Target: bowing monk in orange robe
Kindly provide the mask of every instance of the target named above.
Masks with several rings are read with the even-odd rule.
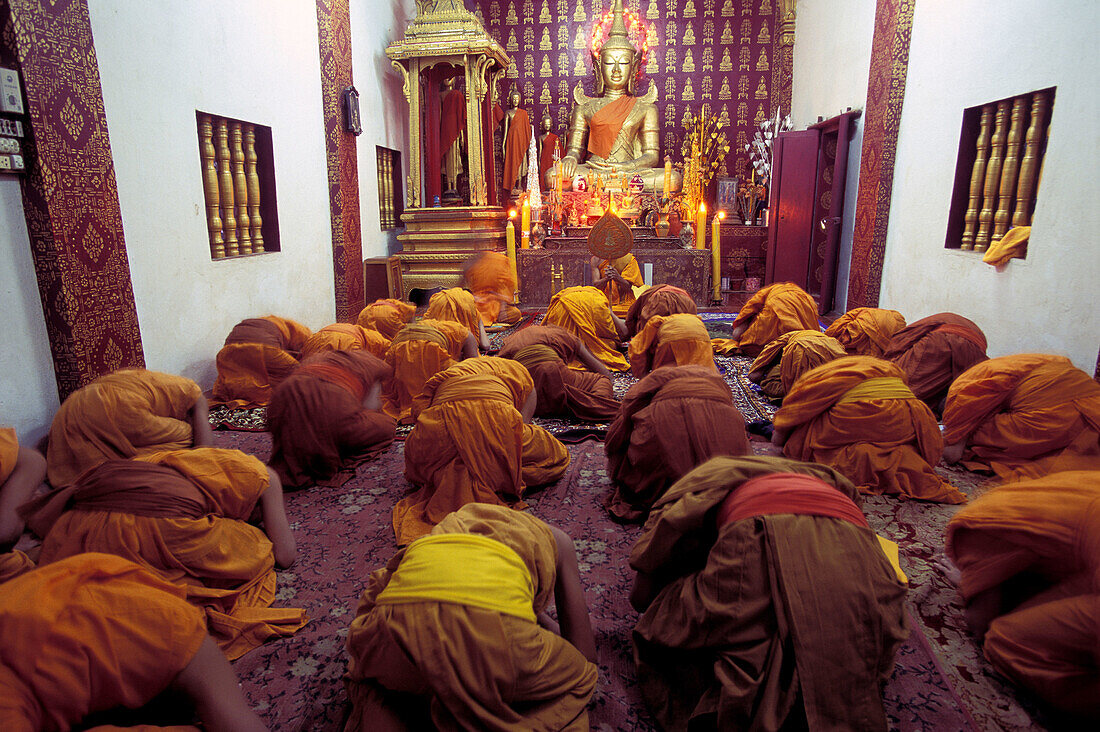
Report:
[[[431,532],[397,553],[386,567],[371,573],[348,636],[349,667],[345,682],[353,708],[345,732],[367,732],[388,723],[387,729],[490,729],[561,730],[588,729],[586,706],[597,682],[595,643],[585,604],[574,544],[568,535],[530,515],[498,506],[473,503],[445,516]],[[558,624],[544,614],[552,595],[556,601]]]
[[[648,319],[656,315],[671,315],[680,313],[697,314],[697,307],[689,294],[681,288],[666,284],[661,284],[649,288],[642,292],[630,306],[625,317],[627,339],[631,338],[643,328]]]
[[[516,360],[527,368],[534,382],[537,402],[534,414],[538,416],[558,416],[571,417],[582,421],[605,422],[617,415],[619,403],[613,394],[610,372],[584,345],[578,337],[556,326],[531,326],[508,336],[498,354],[499,357]],[[577,359],[592,371],[578,371],[567,368],[566,364]]]
[[[4,552],[18,541],[22,533],[24,524],[16,509],[31,497],[36,488],[41,484],[46,475],[46,459],[34,449],[20,446],[14,428],[0,427],[0,552]],[[11,570],[4,571],[2,565],[15,560],[17,565],[22,561],[10,557],[6,561],[0,559],[0,582],[5,574],[11,574]]]
[[[834,338],[818,330],[801,330],[785,333],[764,347],[754,361],[746,377],[752,382],[760,385],[763,392],[774,400],[781,400],[801,375],[817,366],[847,355],[842,345]]]
[[[820,330],[817,314],[817,307],[812,297],[794,283],[776,283],[765,287],[754,294],[741,309],[732,324],[733,333],[731,339],[714,339],[714,351],[727,355],[740,354],[756,356],[763,347],[784,333],[796,330]]]
[[[274,316],[246,319],[233,328],[216,358],[217,378],[212,391],[212,403],[217,406],[223,406],[235,409],[264,406],[269,402],[271,390],[291,373],[298,364],[302,349],[311,335],[310,330],[294,321]]]
[[[411,303],[395,299],[378,299],[367,306],[358,314],[357,324],[365,328],[377,331],[384,337],[391,340],[402,327],[414,318],[416,307]]]
[[[792,387],[774,418],[773,443],[782,446],[787,457],[829,465],[850,478],[864,493],[889,495],[945,503],[964,503],[967,497],[934,473],[933,466],[940,461],[943,444],[935,417],[924,403],[917,399],[905,384],[903,372],[891,363],[867,356],[849,356],[831,361],[804,374]]]
[[[453,365],[462,359],[477,356],[478,350],[475,338],[465,326],[452,321],[439,321],[431,319],[423,319],[406,326],[395,336],[385,356],[385,361],[394,374],[384,382],[382,391],[383,411],[402,424],[412,424],[411,410],[413,399],[418,395],[429,378]]]
[[[626,371],[630,366],[618,347],[625,335],[625,322],[613,313],[606,295],[598,289],[590,286],[578,286],[564,289],[552,296],[543,324],[558,326],[579,337],[589,351],[612,371]],[[578,361],[569,365],[576,370],[585,368]]]
[[[523,317],[513,303],[517,286],[517,277],[514,265],[504,254],[485,251],[473,258],[464,268],[464,276],[467,284],[475,299],[476,307],[481,317],[483,325],[488,326],[498,323],[515,324]]]
[[[1064,357],[1044,354],[1023,354],[990,359],[974,366],[958,377],[949,389],[943,419],[944,458],[951,463],[959,461],[970,470],[991,470],[1005,481],[1040,477],[1050,473],[1071,470],[1100,470],[1100,384]]]
[[[84,729],[83,721],[93,713],[100,724],[110,719],[110,709],[143,707],[168,688],[181,692],[193,705],[209,730],[256,732],[267,729],[248,706],[231,666],[207,634],[203,614],[184,600],[182,591],[121,557],[87,552],[32,571],[4,584],[0,596],[0,728],[11,731]],[[199,730],[189,725],[171,726],[171,730]],[[169,729],[142,725],[140,729]],[[124,728],[95,726],[96,730]]]
[[[236,450],[201,448],[154,453],[129,460],[112,460],[84,473],[76,482],[25,504],[21,510],[30,528],[44,538],[39,562],[42,566],[82,552],[104,552],[124,557],[180,588],[188,601],[205,611],[210,634],[232,661],[271,638],[291,635],[308,622],[302,610],[269,607],[275,598],[275,565],[286,567],[294,562],[297,547],[287,521],[279,479],[256,458]],[[258,506],[263,519],[264,531],[246,522]]]
[[[644,282],[639,265],[633,254],[629,253],[613,260],[592,257],[590,263],[593,286],[605,293],[615,313],[620,316],[625,315],[636,300],[633,287],[644,287]]]
[[[878,308],[861,307],[850,310],[842,315],[826,329],[825,334],[834,338],[841,343],[849,355],[862,355],[882,357],[888,347],[893,334],[906,326],[905,318],[898,311]]]
[[[967,606],[966,617],[986,655],[997,671],[1060,710],[1096,722],[1100,717],[1100,471],[1061,472],[996,487],[956,513],[947,527],[946,552],[958,570],[958,589]]]
[[[392,369],[382,360],[363,350],[325,352],[305,360],[295,372],[275,389],[267,415],[268,429],[272,432],[273,450],[269,465],[275,469],[284,487],[293,488],[328,481],[341,472],[352,470],[359,463],[378,454],[393,442],[396,425],[394,418],[380,412],[382,383],[392,377]]]
[[[379,358],[383,358],[390,345],[390,340],[375,330],[354,324],[344,323],[334,323],[320,329],[307,340],[301,351],[301,361],[315,354],[336,351],[364,350]]]
[[[734,404],[730,388],[714,370],[696,366],[660,367],[630,388],[623,400],[619,414],[608,430],[605,447],[615,491],[605,504],[612,516],[622,521],[639,522],[644,520],[651,506],[672,484],[698,465],[717,455],[745,455],[751,453],[744,427],[745,420]]]
[[[123,369],[103,376],[72,393],[61,405],[51,424],[47,452],[48,479],[53,486],[59,487],[73,481],[86,470],[107,460],[133,457],[163,450],[212,445],[213,436],[208,417],[207,402],[197,384],[188,378],[141,369]]]
[[[888,727],[880,689],[894,668],[894,653],[907,636],[905,616],[906,587],[860,510],[858,493],[850,481],[826,466],[768,457],[719,457],[689,472],[657,501],[629,560],[638,575],[630,601],[642,614],[633,634],[640,693],[663,729],[768,730],[787,729],[880,730]]]
[[[941,313],[915,321],[895,333],[882,357],[899,366],[906,374],[906,380],[916,396],[930,406],[936,414],[941,414],[949,385],[961,374],[974,365],[987,359],[986,353],[987,343],[984,334],[976,324],[961,316],[951,313]]]
[[[675,314],[667,316],[654,316],[647,321],[644,328],[630,341],[628,353],[632,374],[639,378],[659,367],[668,366],[698,365],[717,373],[710,337],[699,315],[685,314]]]
[[[398,545],[404,545],[429,532],[444,516],[470,502],[505,505],[505,499],[519,507],[526,487],[552,483],[562,476],[571,459],[564,445],[543,428],[528,424],[536,405],[532,378],[519,362],[496,357],[470,358],[432,377],[412,405],[415,424],[405,443],[405,477],[419,490],[401,500],[393,509],[393,523]]]
[[[443,321],[451,321],[462,324],[475,336],[480,350],[488,350],[489,344],[484,325],[473,294],[461,288],[450,288],[431,295],[425,315],[426,318]]]

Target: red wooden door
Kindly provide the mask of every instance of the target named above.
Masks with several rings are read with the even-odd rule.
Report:
[[[803,131],[783,132],[773,142],[773,164],[769,218],[769,238],[766,282],[791,282],[809,290],[809,273],[812,250],[812,235],[820,133],[816,128]]]

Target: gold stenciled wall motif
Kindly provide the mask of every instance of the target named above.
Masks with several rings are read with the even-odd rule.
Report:
[[[643,94],[651,81],[656,82],[661,120],[662,158],[666,151],[679,161],[682,131],[680,122],[686,111],[697,112],[703,104],[724,105],[732,128],[726,132],[732,141],[751,139],[757,118],[771,116],[778,105],[789,111],[793,38],[793,0],[625,0],[624,7],[646,24],[649,53],[635,90]],[[572,88],[581,81],[587,94],[593,94],[589,41],[593,27],[610,8],[611,0],[468,0],[467,6],[487,19],[486,30],[513,55],[513,62],[500,86],[498,101],[502,104],[514,87],[524,95],[523,104],[535,122],[548,112],[559,135],[565,135],[572,99]],[[730,151],[723,174],[734,175],[747,171],[747,155],[740,144]]]

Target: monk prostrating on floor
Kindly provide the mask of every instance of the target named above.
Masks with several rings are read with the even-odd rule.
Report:
[[[754,356],[767,344],[786,332],[797,330],[819,329],[816,305],[812,297],[794,283],[776,283],[765,287],[754,294],[744,305],[731,325],[732,333],[731,339],[714,339],[714,350],[727,355],[738,354]]]
[[[887,348],[894,333],[906,326],[905,318],[898,311],[878,308],[861,307],[850,310],[839,317],[826,329],[825,333],[840,342],[849,355],[862,355],[882,357]]]
[[[18,541],[24,526],[22,518],[18,515],[17,508],[30,498],[46,476],[46,459],[34,449],[20,446],[14,428],[0,427],[0,552],[4,552]],[[0,581],[2,581],[4,572],[0,567]]]
[[[233,449],[202,448],[155,453],[130,460],[112,460],[84,473],[75,483],[33,500],[21,509],[29,527],[44,539],[38,564],[43,565],[86,551],[120,555],[182,589],[187,600],[205,611],[211,634],[232,661],[270,638],[292,635],[307,622],[303,610],[269,607],[275,598],[275,565],[286,567],[294,562],[297,548],[286,517],[279,478],[254,457]],[[246,522],[257,507],[263,519],[264,531]]]
[[[675,314],[666,316],[653,316],[630,342],[628,352],[631,369],[634,376],[640,378],[661,366],[674,366],[695,365],[710,369],[717,373],[710,337],[699,315],[685,314]]]
[[[946,503],[964,503],[967,497],[933,472],[943,450],[943,442],[934,416],[925,404],[916,398],[905,384],[902,371],[889,362],[866,356],[849,356],[829,362],[806,373],[794,384],[774,418],[773,443],[783,447],[785,456],[829,465],[847,476],[865,493],[890,495]]]
[[[101,377],[72,393],[62,404],[52,422],[47,450],[48,478],[52,486],[59,487],[73,481],[86,470],[107,460],[132,457],[163,450],[207,446],[213,442],[206,400],[197,384],[188,378],[141,369],[123,369]]]
[[[641,293],[627,311],[625,321],[627,330],[626,337],[631,338],[643,328],[648,319],[656,315],[671,315],[680,313],[697,314],[697,307],[689,294],[681,288],[666,284],[661,284],[647,289]]]
[[[531,377],[521,363],[497,357],[470,358],[432,377],[414,401],[412,413],[416,423],[405,444],[405,476],[419,490],[401,500],[393,509],[393,522],[398,545],[404,545],[429,532],[447,514],[470,502],[504,505],[504,500],[519,503],[527,487],[548,484],[560,478],[569,464],[569,454],[564,445],[544,429],[527,423],[534,411],[536,398]]]
[[[940,313],[911,323],[894,334],[883,358],[896,364],[905,372],[907,382],[916,396],[930,406],[936,414],[942,414],[944,403],[949,386],[960,375],[972,366],[987,359],[986,351],[987,345],[986,338],[980,328],[970,320],[952,313]]]
[[[955,514],[947,527],[946,552],[957,568],[953,575],[966,606],[966,619],[994,669],[1062,711],[1095,721],[1100,719],[1100,602],[1097,583],[1100,572],[1100,471],[1060,472],[996,487]]]
[[[385,362],[363,350],[325,352],[304,360],[297,370],[274,390],[267,415],[268,429],[272,432],[273,450],[269,465],[276,470],[284,487],[295,488],[329,480],[388,447],[394,438],[396,425],[394,418],[381,412],[381,392],[383,383],[391,378],[392,370]]]
[[[586,706],[597,683],[596,648],[583,593],[573,541],[565,533],[528,514],[497,506],[473,503],[447,515],[429,534],[415,541],[370,576],[348,636],[349,667],[345,682],[353,708],[345,732],[391,729],[588,730]],[[544,613],[552,595],[557,606],[557,624]]]
[[[420,392],[428,379],[463,359],[478,356],[478,343],[465,325],[451,321],[439,321],[431,319],[423,319],[406,326],[395,336],[385,356],[385,362],[392,369],[393,377],[384,382],[382,394],[383,411],[404,425],[412,422],[411,408],[413,400]]]
[[[605,447],[615,492],[606,505],[613,517],[621,521],[640,522],[644,520],[652,504],[669,486],[698,465],[717,455],[743,455],[751,452],[744,427],[745,421],[734,404],[730,388],[714,370],[698,366],[660,367],[632,386],[624,398],[619,414],[608,430]]]
[[[312,334],[309,329],[291,320],[273,316],[246,319],[233,328],[216,358],[217,378],[212,391],[212,404],[236,409],[266,406],[272,389],[288,376],[298,364],[302,349]]]
[[[4,584],[0,593],[0,727],[11,731],[84,729],[83,720],[94,713],[98,725],[110,720],[110,709],[142,707],[171,687],[189,700],[208,731],[261,732],[267,728],[249,707],[231,665],[208,635],[203,614],[184,599],[182,590],[120,557],[88,552],[34,570]],[[134,712],[128,712],[123,726],[109,729],[130,729]],[[175,726],[177,730],[198,728]],[[143,725],[141,729],[163,728]]]
[[[627,360],[619,350],[619,345],[624,337],[626,329],[625,322],[613,313],[606,296],[602,291],[590,286],[565,288],[552,296],[543,324],[560,327],[579,337],[589,351],[612,371],[626,371],[629,367]],[[573,368],[584,369],[583,365],[575,361]]]
[[[594,287],[603,291],[616,314],[621,316],[626,314],[636,299],[633,288],[645,286],[639,265],[633,254],[628,253],[612,261],[593,256],[590,261],[591,275]]]
[[[822,364],[848,355],[836,339],[817,330],[801,330],[785,333],[764,347],[753,362],[746,378],[750,381],[760,385],[762,391],[772,400],[781,400],[802,374]]]
[[[357,324],[363,327],[377,331],[385,338],[391,340],[402,327],[414,318],[416,307],[412,303],[388,298],[378,300],[366,306],[359,314]]]
[[[961,461],[970,470],[991,470],[1004,480],[1040,477],[1050,473],[1071,470],[1100,470],[1100,384],[1064,357],[1044,354],[1022,354],[991,359],[973,366],[954,381],[948,393],[943,419],[944,458],[950,462]]]
[[[908,635],[905,620],[906,588],[858,506],[859,497],[852,483],[828,467],[777,458],[715,458],[686,475],[657,501],[629,560],[638,574],[630,601],[642,614],[633,634],[641,695],[664,729],[751,730],[805,729],[880,730],[888,726],[880,689],[894,668],[894,652]]]
[[[475,299],[477,309],[485,326],[490,326],[496,323],[514,324],[521,320],[522,314],[513,302],[517,285],[517,277],[514,264],[502,253],[485,251],[478,255],[467,264],[464,270],[465,280]]]
[[[613,394],[610,374],[605,365],[591,354],[578,337],[556,326],[531,326],[508,336],[498,355],[518,361],[526,367],[534,381],[537,401],[535,415],[572,418],[583,421],[606,422],[618,413],[619,403]],[[578,359],[591,371],[579,371],[568,368],[566,364]]]
[[[462,324],[476,337],[480,351],[488,350],[489,343],[485,330],[485,325],[478,310],[473,294],[461,288],[450,288],[431,295],[425,314],[425,318],[443,321],[450,321]]]
[[[379,358],[383,358],[390,344],[390,340],[375,330],[354,324],[344,323],[334,323],[320,329],[307,340],[301,351],[301,361],[315,354],[337,351],[364,350]]]

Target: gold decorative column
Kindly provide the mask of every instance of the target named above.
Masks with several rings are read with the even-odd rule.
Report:
[[[986,167],[989,154],[989,146],[994,105],[985,105],[981,113],[979,133],[976,142],[976,157],[973,165],[970,183],[968,207],[964,217],[964,232],[962,236],[961,249],[966,250],[973,250],[981,204],[982,191],[984,186]]]
[[[218,259],[226,257],[226,249],[223,238],[223,224],[220,214],[219,184],[215,149],[213,141],[213,126],[209,115],[202,115],[200,125],[201,154],[203,161],[203,173],[204,195],[212,258]]]
[[[1031,225],[1030,213],[1038,170],[1037,164],[1039,149],[1045,137],[1045,131],[1049,109],[1050,98],[1048,92],[1036,92],[1032,98],[1030,122],[1026,135],[1025,150],[1021,166],[1016,196],[1016,206],[1012,221],[1013,226]]]
[[[979,228],[975,241],[974,250],[980,252],[986,251],[991,241],[992,227],[1004,156],[1004,149],[1009,106],[1007,100],[997,103],[990,156],[983,189],[982,207],[979,217]]]

